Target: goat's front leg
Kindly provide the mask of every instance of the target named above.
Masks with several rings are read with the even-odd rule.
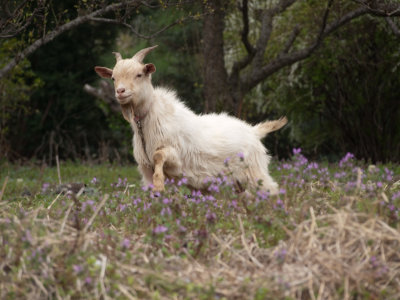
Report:
[[[155,191],[164,191],[164,183],[165,179],[164,170],[164,164],[166,163],[173,168],[177,168],[180,164],[176,150],[169,146],[167,147],[162,147],[157,149],[153,156],[154,165],[153,183]]]
[[[142,176],[142,182],[143,186],[148,186],[153,183],[152,178],[153,174],[153,170],[152,168],[148,166],[143,164],[139,164],[138,167],[139,170]]]

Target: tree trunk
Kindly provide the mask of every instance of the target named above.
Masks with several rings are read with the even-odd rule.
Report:
[[[203,80],[204,86],[203,91],[205,103],[204,112],[213,112],[225,108],[223,109],[229,108],[229,112],[234,113],[234,101],[229,88],[227,71],[226,70],[224,60],[223,38],[225,9],[226,5],[224,0],[209,0],[204,5],[205,13],[203,27]]]

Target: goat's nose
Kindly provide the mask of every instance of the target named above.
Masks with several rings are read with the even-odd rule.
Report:
[[[125,92],[125,88],[118,88],[117,91],[118,94],[121,94]]]

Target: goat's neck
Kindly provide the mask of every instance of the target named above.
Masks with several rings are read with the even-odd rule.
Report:
[[[141,119],[145,119],[151,110],[151,109],[155,102],[155,99],[154,90],[152,89],[148,91],[141,100],[140,103],[140,105],[137,105],[134,110],[135,117]]]

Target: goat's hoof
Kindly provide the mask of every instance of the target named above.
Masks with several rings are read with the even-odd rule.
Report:
[[[161,192],[165,190],[164,184],[163,183],[161,184],[154,183],[154,188],[152,189],[156,192]]]
[[[153,188],[153,190],[157,192],[161,192],[165,190],[164,183],[164,177],[156,173],[155,173],[153,177],[154,190]]]
[[[278,195],[279,193],[279,189],[275,187],[271,187],[270,189],[269,187],[269,194],[272,196]]]

